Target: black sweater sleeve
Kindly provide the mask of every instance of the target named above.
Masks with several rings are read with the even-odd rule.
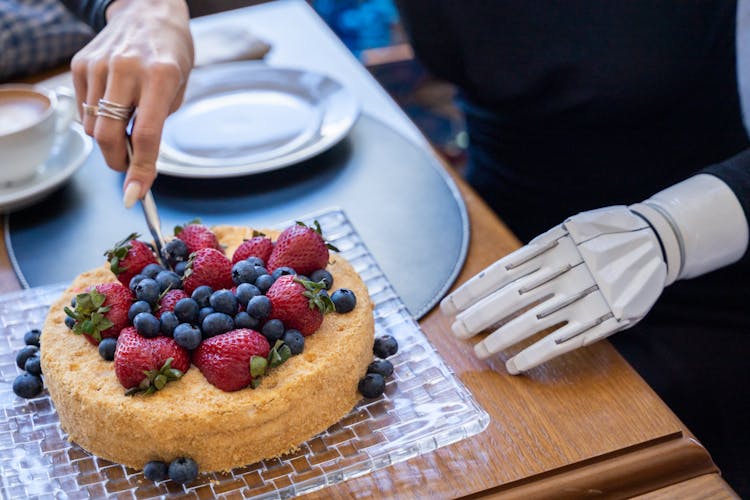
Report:
[[[746,149],[740,153],[724,161],[705,168],[699,172],[714,175],[726,183],[732,190],[737,197],[744,211],[747,220],[750,225],[750,149]]]
[[[106,24],[105,12],[107,7],[115,0],[61,0],[63,4],[77,16],[98,32],[102,30]]]

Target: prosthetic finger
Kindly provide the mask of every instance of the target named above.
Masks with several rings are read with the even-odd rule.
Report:
[[[598,318],[610,313],[609,307],[598,292],[596,286],[592,284],[578,292],[559,293],[553,298],[525,312],[499,328],[475,346],[475,352],[477,356],[484,359],[557,324],[565,322],[571,322],[577,318]]]
[[[463,339],[468,338],[494,325],[542,300],[568,290],[581,290],[593,285],[593,281],[584,266],[564,264],[553,268],[539,269],[513,282],[480,301],[457,316],[452,328],[455,336]]]
[[[544,267],[546,263],[554,263],[558,265],[568,262],[573,266],[580,261],[580,254],[575,248],[575,244],[567,237],[565,231],[559,226],[538,237],[528,244],[494,263],[473,277],[453,292],[444,298],[441,303],[441,311],[447,315],[453,315],[466,309],[474,303],[519,278],[537,269]]]
[[[535,367],[549,360],[595,341],[586,339],[602,339],[628,326],[616,320],[610,313],[601,317],[593,319],[587,322],[577,322],[570,323],[528,347],[506,362],[506,368],[509,373],[515,375]]]

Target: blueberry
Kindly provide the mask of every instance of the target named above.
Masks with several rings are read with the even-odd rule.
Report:
[[[266,338],[271,346],[284,335],[285,328],[281,320],[277,319],[271,319],[266,322],[263,326],[261,332]]]
[[[64,318],[64,323],[68,328],[72,330],[74,328],[76,321],[76,320],[71,317],[66,315],[65,320]]]
[[[160,331],[160,320],[155,316],[149,312],[143,312],[136,315],[133,321],[133,325],[138,333],[145,338],[153,338],[159,335]]]
[[[77,300],[75,296],[71,299],[71,308],[74,309],[75,309],[77,304]]]
[[[255,285],[261,292],[261,293],[265,294],[275,281],[275,280],[271,275],[267,274],[261,274],[255,281]]]
[[[176,314],[172,311],[166,311],[161,314],[160,319],[160,330],[162,334],[168,337],[173,337],[174,330],[180,322]]]
[[[232,317],[227,314],[219,312],[214,312],[205,317],[201,325],[203,333],[206,338],[218,335],[234,329],[234,321]]]
[[[27,345],[31,345],[39,347],[40,343],[40,339],[41,331],[38,329],[34,329],[27,331],[24,335],[24,343]]]
[[[202,339],[201,331],[196,327],[187,323],[181,323],[175,328],[173,336],[176,343],[186,349],[191,350],[198,347]]]
[[[182,457],[174,460],[169,464],[168,471],[168,475],[171,480],[177,483],[184,484],[193,481],[198,476],[198,466],[196,462],[190,458]]]
[[[237,286],[235,294],[240,305],[246,308],[247,304],[252,297],[256,296],[261,294],[260,290],[254,285],[249,283],[243,283]]]
[[[161,461],[150,461],[144,466],[143,473],[145,478],[155,482],[166,480],[168,476],[168,467],[166,463]]]
[[[237,299],[231,290],[224,289],[224,290],[215,291],[210,297],[209,300],[210,306],[214,308],[215,311],[224,313],[233,316],[238,312],[238,304]]]
[[[99,354],[104,360],[109,361],[113,361],[115,353],[116,347],[117,342],[115,338],[105,338],[101,340],[98,346],[98,350]]]
[[[347,313],[353,310],[356,305],[356,296],[350,289],[340,288],[331,294],[331,299],[333,302],[337,313]]]
[[[197,302],[201,308],[209,306],[209,299],[213,292],[213,290],[210,286],[206,285],[202,285],[195,288],[195,289],[190,297]]]
[[[241,260],[232,266],[232,279],[235,284],[238,285],[242,283],[253,283],[258,275],[255,266],[246,260]]]
[[[386,378],[392,375],[394,369],[392,364],[389,360],[379,359],[372,362],[367,368],[367,373],[375,373],[379,374],[383,377]]]
[[[383,394],[385,387],[385,380],[383,376],[377,373],[368,373],[359,381],[358,388],[359,392],[366,398],[376,398]]]
[[[158,273],[155,280],[159,285],[162,293],[167,290],[178,289],[182,289],[182,280],[176,272],[166,270]]]
[[[258,267],[265,268],[265,262],[260,258],[256,256],[251,256],[246,259],[245,260],[252,264],[254,266]]]
[[[375,339],[374,344],[373,351],[375,355],[379,358],[384,359],[390,356],[395,354],[398,350],[398,344],[395,338],[389,335],[385,335]]]
[[[24,367],[25,371],[33,375],[41,375],[42,371],[41,372],[40,356],[36,355],[28,358],[25,363]]]
[[[133,322],[136,315],[140,313],[147,312],[151,313],[152,309],[152,305],[147,302],[142,300],[140,300],[133,303],[130,307],[128,311],[128,318],[131,323]]]
[[[174,266],[174,270],[180,277],[184,276],[185,271],[187,267],[188,263],[187,261],[182,261],[184,262],[179,262]]]
[[[152,263],[147,265],[141,270],[140,274],[144,275],[148,278],[153,279],[162,271],[166,269],[162,266],[156,263]]]
[[[283,342],[288,346],[290,350],[293,355],[297,355],[303,352],[305,339],[303,335],[298,330],[294,329],[288,329],[284,334],[282,338]]]
[[[270,299],[264,295],[258,295],[258,296],[251,298],[247,305],[247,312],[253,317],[257,319],[262,320],[266,318],[270,314],[272,305]]]
[[[254,318],[244,311],[235,314],[234,321],[235,328],[242,328],[257,329],[260,323],[258,319]]]
[[[13,392],[19,397],[28,399],[37,396],[42,391],[43,385],[40,377],[29,373],[24,373],[17,376],[12,384]]]
[[[184,241],[178,238],[174,238],[166,243],[164,247],[164,252],[168,264],[174,268],[176,264],[187,260],[189,253],[188,247]]]
[[[318,282],[322,281],[325,285],[326,290],[330,290],[332,286],[333,282],[333,278],[332,274],[328,271],[324,269],[319,269],[314,271],[310,275],[310,280],[314,282]]]
[[[187,297],[179,300],[174,307],[174,312],[181,323],[189,323],[196,324],[198,321],[200,307],[194,299]]]
[[[135,293],[135,289],[138,284],[141,281],[147,277],[143,274],[136,274],[136,275],[132,277],[129,283],[129,287],[132,292]]]
[[[297,274],[295,270],[290,267],[286,266],[282,266],[278,268],[277,268],[273,271],[271,275],[274,279],[275,280],[284,275],[295,275]]]
[[[25,364],[27,359],[33,356],[38,356],[39,350],[38,346],[28,345],[19,350],[16,356],[16,364],[20,369],[24,369]]]
[[[135,294],[137,299],[147,302],[152,305],[156,304],[159,298],[161,291],[159,284],[154,279],[148,278],[144,278],[135,286]]]
[[[202,307],[199,312],[198,324],[202,324],[203,320],[210,314],[216,312],[212,307],[208,306],[206,307]]]

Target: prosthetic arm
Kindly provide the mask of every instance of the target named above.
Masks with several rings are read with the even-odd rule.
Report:
[[[525,246],[491,265],[442,300],[441,309],[444,314],[456,315],[452,328],[456,337],[466,339],[484,331],[492,332],[474,347],[477,357],[487,358],[541,331],[557,325],[562,325],[505,362],[508,373],[517,374],[579,347],[587,345],[634,325],[651,309],[665,287],[677,280],[695,277],[735,262],[743,256],[748,246],[748,223],[737,197],[725,183],[713,175],[699,174],[656,194],[644,202],[629,206],[614,206],[580,213],[532,240]]]

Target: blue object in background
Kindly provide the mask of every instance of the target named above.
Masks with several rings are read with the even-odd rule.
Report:
[[[398,12],[392,0],[312,0],[312,6],[350,50],[359,58],[363,50],[391,45],[396,42],[394,38],[394,28],[399,22]]]

